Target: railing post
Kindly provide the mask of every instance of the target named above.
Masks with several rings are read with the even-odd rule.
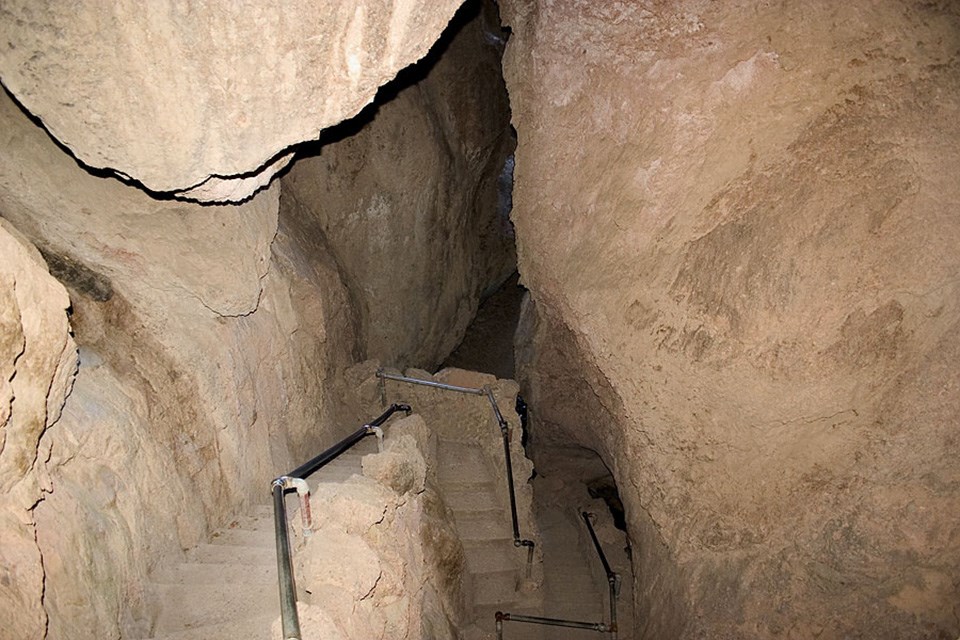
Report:
[[[301,640],[301,632],[297,604],[297,597],[290,545],[284,492],[289,489],[296,489],[301,498],[304,535],[310,535],[312,525],[309,498],[309,484],[303,479],[348,449],[365,436],[373,434],[378,438],[378,449],[382,451],[383,433],[381,427],[396,411],[403,411],[409,415],[411,408],[408,404],[394,404],[379,417],[365,425],[330,448],[288,474],[277,478],[271,483],[274,511],[279,591],[280,599],[283,640]]]
[[[379,367],[377,371],[376,375],[378,379],[378,385],[380,401],[382,408],[386,407],[387,400],[385,380],[383,376],[384,371],[382,367]]]
[[[284,640],[300,640],[301,633],[296,601],[296,589],[289,543],[284,498],[285,482],[279,477],[272,484],[275,521],[275,533],[277,549],[277,560],[282,630]]]
[[[610,633],[611,640],[617,640],[618,633],[617,612],[616,602],[617,598],[617,584],[618,577],[616,574],[613,576],[608,578],[610,602]]]

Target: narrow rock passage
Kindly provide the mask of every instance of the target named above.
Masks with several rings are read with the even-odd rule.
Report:
[[[621,590],[617,600],[619,639],[632,638],[632,569],[626,549],[628,544],[625,533],[615,528],[612,516],[604,501],[590,497],[587,484],[605,471],[596,454],[580,449],[545,449],[533,453],[538,473],[530,480],[534,491],[534,512],[541,538],[543,584],[535,597],[519,598],[519,594],[509,597],[508,581],[486,574],[479,578],[482,588],[474,593],[477,632],[469,638],[494,638],[493,612],[498,611],[590,622],[609,622],[608,585],[599,560],[580,515],[583,510],[596,514],[595,526],[611,567],[621,575]],[[461,344],[447,360],[446,365],[486,372],[508,378],[514,375],[513,340],[519,318],[523,290],[516,275],[482,303]],[[504,622],[504,640],[575,640],[610,637],[595,631]],[[503,535],[509,537],[508,515],[490,512],[479,518],[504,529]],[[449,460],[468,459],[460,452],[450,451],[440,456],[441,464],[454,464]],[[458,514],[458,524],[477,525]],[[471,526],[462,526],[461,531],[469,530]]]
[[[580,514],[583,510],[595,514],[594,526],[611,568],[622,577],[617,604],[619,639],[633,638],[632,597],[632,571],[626,550],[627,542],[625,533],[615,528],[612,517],[604,501],[590,496],[585,479],[584,468],[576,456],[554,451],[537,457],[540,474],[533,480],[536,515],[541,532],[544,557],[544,574],[543,615],[590,622],[609,622],[609,587],[599,559]],[[609,637],[594,631],[554,628],[541,637],[559,640],[574,640]],[[504,639],[528,637],[524,635],[508,636]]]
[[[476,317],[468,327],[461,343],[448,357],[442,367],[453,367],[493,374],[502,379],[513,379],[515,374],[514,367],[513,339],[519,318],[521,304],[525,290],[519,283],[519,274],[515,273],[492,294],[480,303]]]

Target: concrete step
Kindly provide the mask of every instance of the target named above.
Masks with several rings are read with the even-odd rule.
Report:
[[[453,446],[448,443],[441,442],[438,452],[438,476],[441,482],[474,481],[489,481],[493,479],[492,471],[488,465],[482,450],[476,446]]]
[[[279,600],[278,589],[273,585],[238,582],[230,584],[212,585],[153,585],[152,589],[161,608],[153,624],[154,634],[170,633],[194,629],[205,626],[241,621],[260,620],[270,617],[279,617]]]
[[[195,627],[190,629],[151,636],[156,640],[275,640],[270,634],[271,625],[279,616],[279,612],[275,615],[264,616]]]
[[[275,548],[275,534],[272,528],[268,530],[264,529],[258,531],[254,531],[242,529],[226,529],[219,531],[213,533],[210,538],[210,544],[217,545],[224,545],[250,547],[264,547]]]
[[[274,529],[274,517],[272,504],[254,507],[255,510],[264,512],[262,515],[243,516],[234,518],[224,527],[221,530],[268,531],[272,536]]]
[[[201,544],[187,552],[187,558],[190,563],[211,564],[269,565],[276,566],[276,551],[274,547]]]
[[[254,584],[277,585],[277,570],[275,562],[268,565],[193,563],[185,563],[159,569],[153,572],[149,578],[152,583],[161,584],[202,585],[232,584],[243,582]]]
[[[463,542],[467,568],[470,573],[477,574],[515,570],[520,570],[526,562],[526,550],[514,548],[512,539],[505,541],[496,540],[492,541],[477,541]]]
[[[499,509],[487,510],[489,511],[454,512],[455,525],[462,541],[505,539],[512,541],[511,521],[505,510]]]
[[[519,604],[517,589],[517,571],[513,569],[508,570],[484,573],[473,576],[473,596],[475,605],[498,605],[507,606]]]
[[[457,485],[453,487],[443,486],[443,494],[448,506],[456,513],[477,512],[496,510],[501,508],[495,492],[495,486],[491,483],[480,483],[471,485]]]
[[[274,516],[274,510],[272,502],[259,504],[251,507],[249,515],[244,517],[248,517],[255,520],[260,520],[268,518],[272,520]],[[243,517],[237,519],[239,521],[241,521]]]

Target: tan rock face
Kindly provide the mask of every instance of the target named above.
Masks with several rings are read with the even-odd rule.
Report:
[[[296,554],[298,584],[306,591],[301,612],[306,633],[314,626],[331,631],[322,637],[408,639],[453,637],[462,624],[461,578],[465,568],[463,550],[443,501],[439,497],[436,481],[426,470],[436,468],[436,435],[418,414],[390,422],[387,427],[385,451],[363,457],[363,476],[356,475],[341,484],[321,484],[313,496],[314,514],[320,514],[318,527]]]
[[[41,248],[55,274],[70,287],[72,302],[58,284],[63,329],[43,329],[44,335],[66,334],[65,307],[72,305],[77,340],[82,345],[80,382],[60,421],[44,436],[48,497],[36,510],[37,531],[28,510],[40,496],[35,477],[31,491],[9,494],[19,510],[2,523],[3,553],[33,549],[31,559],[12,563],[24,575],[11,578],[25,598],[39,598],[42,581],[50,637],[142,636],[142,585],[147,569],[159,558],[194,544],[245,504],[264,500],[270,479],[338,436],[327,396],[337,384],[336,372],[350,362],[354,341],[352,326],[338,310],[346,306],[346,295],[333,267],[277,227],[278,190],[267,190],[243,205],[204,206],[153,199],[134,188],[86,173],[12,105],[0,105],[4,142],[0,156],[0,213]],[[15,482],[36,459],[39,431],[14,417],[5,433],[3,482]],[[51,381],[20,370],[30,360],[20,356],[15,380],[28,386],[14,398],[53,415],[60,405],[44,406]],[[40,298],[23,307],[4,307],[2,342],[5,356],[22,350],[14,309],[45,308]],[[43,621],[34,605],[24,605],[10,611],[12,629],[31,629]],[[40,637],[26,630],[20,637]],[[7,395],[0,407],[11,407]],[[46,559],[41,573],[39,553]]]
[[[324,145],[318,155],[300,158],[282,183],[281,215],[306,236],[318,238],[318,250],[332,254],[354,296],[355,318],[360,327],[362,356],[399,366],[416,366],[434,370],[461,339],[469,320],[475,315],[480,295],[503,281],[516,268],[512,230],[499,206],[497,180],[514,145],[510,131],[508,99],[500,72],[501,34],[494,8],[490,4],[473,3],[461,11],[436,48],[444,55],[428,59],[390,85],[387,97],[360,117],[364,128],[343,130],[344,138]]]
[[[513,29],[505,65],[519,141],[514,212],[521,272],[537,307],[523,370],[544,422],[601,453],[615,471],[627,508],[635,552],[637,615],[645,637],[954,637],[958,634],[956,570],[960,563],[955,426],[960,422],[960,373],[951,365],[960,350],[958,180],[960,20],[953,5],[860,2],[738,6],[683,2],[655,11],[621,3],[503,2],[504,16]],[[587,405],[610,420],[581,421]]]
[[[51,488],[45,467],[45,458],[50,446],[43,438],[45,431],[59,419],[65,399],[70,391],[77,365],[77,353],[66,314],[69,301],[66,291],[47,271],[37,250],[6,223],[0,220],[0,346],[0,506],[0,530],[3,540],[0,550],[0,623],[10,637],[41,637],[46,627],[47,617],[41,602],[44,591],[43,561],[36,539],[34,507]]]
[[[355,115],[396,72],[425,55],[461,2],[401,0],[388,2],[298,2],[280,7],[252,2],[146,5],[139,2],[70,6],[52,2],[8,1],[0,11],[0,76],[5,87],[85,164],[130,177],[154,191],[181,192],[181,197],[209,201],[239,201],[249,196],[289,161],[288,147],[313,138],[323,129]]]

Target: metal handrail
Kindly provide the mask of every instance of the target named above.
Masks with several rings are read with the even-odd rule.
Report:
[[[609,594],[610,622],[609,627],[612,632],[611,639],[616,640],[617,632],[617,614],[616,601],[619,595],[620,581],[620,576],[612,571],[601,545],[598,539],[591,521],[596,516],[583,510],[581,515],[588,529],[593,543],[603,567],[608,582]]]
[[[514,547],[527,547],[527,577],[530,577],[535,545],[534,541],[522,538],[519,529],[514,480],[510,450],[510,434],[509,427],[500,410],[490,386],[478,388],[453,385],[395,374],[387,373],[382,368],[377,371],[376,375],[380,380],[380,390],[381,400],[385,405],[386,399],[385,380],[389,380],[428,387],[470,395],[486,396],[490,404],[495,418],[500,428],[504,451],[506,468],[508,490],[511,512]]]
[[[301,511],[304,522],[304,532],[308,535],[312,525],[310,516],[309,489],[303,479],[308,476],[347,450],[368,435],[376,435],[378,439],[378,448],[382,449],[382,432],[380,428],[396,411],[403,411],[409,415],[411,408],[408,404],[393,404],[384,413],[323,452],[285,475],[280,476],[272,481],[271,486],[274,507],[279,587],[283,636],[284,640],[301,640],[301,632],[296,601],[296,589],[291,554],[284,493],[288,490],[296,489],[301,496]]]
[[[611,640],[616,640],[618,632],[616,603],[619,593],[620,577],[611,568],[594,530],[591,520],[594,515],[584,511],[580,514],[586,524],[593,543],[604,569],[607,579],[609,590],[610,612],[610,623],[600,622],[578,621],[554,618],[506,613],[499,611],[495,612],[496,634],[497,640],[503,640],[503,622],[517,622],[550,626],[557,626],[595,631],[603,633],[609,633]]]

